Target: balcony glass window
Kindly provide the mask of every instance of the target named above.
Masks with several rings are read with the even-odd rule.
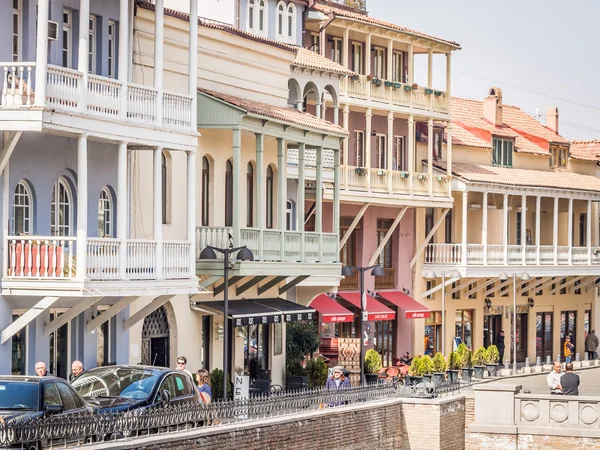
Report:
[[[285,13],[285,4],[282,2],[280,2],[277,7],[277,34],[278,38],[283,39],[284,35]]]
[[[89,23],[89,73],[96,73],[96,51],[97,47],[96,36],[96,16],[90,16]]]
[[[460,299],[461,297],[461,291],[459,290],[454,291],[456,292],[452,292],[451,297],[453,299]],[[453,290],[458,286],[460,282],[453,282],[451,286],[452,291]]]
[[[408,171],[408,159],[407,150],[405,144],[405,140],[404,136],[394,136],[394,146],[392,166],[392,170]]]
[[[579,219],[579,247],[583,247],[587,246],[587,213],[581,213]]]
[[[457,310],[455,314],[455,337],[460,337],[463,343],[470,349],[472,349],[472,341],[473,319],[473,310]]]
[[[365,150],[364,135],[364,131],[355,131],[354,141],[354,145],[355,163],[357,167],[364,167],[365,161]]]
[[[339,38],[333,38],[332,45],[332,55],[331,60],[339,64],[342,64],[342,40]]]
[[[233,165],[229,159],[226,163],[225,193],[225,226],[229,226],[229,227],[233,225]]]
[[[433,229],[434,221],[434,208],[426,208],[425,213],[426,213],[425,218],[425,236],[428,236],[432,229]]]
[[[12,27],[12,60],[16,62],[21,60],[22,36],[22,0],[13,0]]]
[[[445,218],[445,243],[447,244],[451,244],[452,242],[453,229],[452,224],[452,210],[449,210]]]
[[[109,187],[104,187],[101,192],[98,205],[98,237],[114,237],[113,228],[113,212],[114,214],[112,196],[108,188]]]
[[[114,21],[109,21],[108,28],[108,77],[113,78],[117,77],[116,76],[116,25]]]
[[[296,34],[296,9],[294,3],[289,3],[287,10],[287,33],[288,41],[294,43]]]
[[[253,227],[254,207],[254,169],[252,163],[248,163],[247,168],[247,227]]]
[[[201,208],[201,222],[202,226],[208,226],[209,224],[210,191],[210,179],[209,168],[210,168],[208,159],[205,155],[202,159],[202,177],[201,181],[202,185]]]
[[[293,201],[289,200],[286,203],[286,230],[290,231],[294,231],[296,229],[295,212],[295,204]]]
[[[382,79],[386,78],[386,65],[385,50],[381,48],[375,48],[374,53],[373,75],[378,78]]]
[[[357,261],[357,235],[362,225],[362,218],[354,229],[344,245],[340,250],[340,262],[344,265],[348,265],[355,266]],[[346,277],[340,281],[340,289],[358,289],[358,275],[355,271],[352,276]],[[340,236],[345,236],[349,229],[355,217],[340,217]]]
[[[253,31],[254,27],[254,16],[256,9],[255,0],[248,0],[248,29]]]
[[[273,228],[273,208],[274,186],[274,173],[272,167],[268,165],[267,169],[266,188],[266,227],[269,229]]]
[[[355,73],[359,74],[363,74],[363,43],[352,43],[352,69]]]
[[[311,46],[310,48],[316,53],[320,53],[320,35],[317,33],[311,33]]]
[[[265,33],[266,29],[267,6],[267,5],[265,0],[259,0],[258,17],[258,30],[261,34]]]
[[[62,63],[63,67],[68,68],[72,68],[72,11],[64,9],[63,12],[63,19],[62,42]]]
[[[168,188],[170,180],[169,179],[169,175],[170,169],[169,165],[170,161],[170,155],[167,159],[167,155],[164,151],[161,156],[161,179],[162,213],[161,211],[163,225],[168,223],[168,196],[169,192]]]
[[[12,230],[13,235],[32,235],[32,227],[33,207],[31,190],[29,184],[24,181],[20,181],[17,185],[15,189],[13,201]]]
[[[433,158],[436,160],[440,160],[442,159],[442,155],[443,131],[440,129],[434,129],[433,134]]]
[[[73,199],[70,187],[67,181],[62,177],[55,182],[52,194],[51,207],[51,236],[71,236]]]
[[[392,77],[392,81],[401,83],[404,82],[402,75],[403,75],[403,54],[400,52],[394,52],[393,54]]]
[[[566,168],[568,164],[569,152],[569,146],[554,145],[550,145],[550,152],[551,156],[550,161],[550,168]]]
[[[506,140],[497,138],[493,138],[493,143],[492,164],[495,166],[512,167],[513,149],[513,140]]]
[[[393,258],[394,238],[393,233],[386,243],[381,253],[378,258],[378,264],[384,269],[388,268],[389,269],[393,268]],[[393,219],[377,219],[377,244],[378,246],[383,242],[386,235],[390,229],[393,223]]]
[[[441,351],[442,335],[442,313],[439,311],[433,312],[432,310],[430,317],[425,319],[424,338],[424,347],[425,351],[424,354],[432,356]]]
[[[376,139],[377,168],[382,169],[387,169],[387,136],[383,134],[377,134]]]

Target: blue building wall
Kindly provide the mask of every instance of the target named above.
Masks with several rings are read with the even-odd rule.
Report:
[[[274,40],[278,40],[277,31],[277,6],[280,0],[267,0],[267,22],[268,26],[267,31],[267,37]],[[293,2],[296,7],[296,35],[294,44],[301,46],[303,41],[303,17],[305,6],[303,3]],[[246,31],[250,31],[248,28],[248,0],[240,0],[240,28]],[[283,1],[287,5],[291,2],[288,0]],[[256,0],[257,5],[259,0]]]

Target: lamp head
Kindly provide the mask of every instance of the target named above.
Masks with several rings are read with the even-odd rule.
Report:
[[[379,277],[384,276],[385,273],[383,269],[380,265],[376,265],[373,269],[371,273],[372,276]]]
[[[508,276],[505,272],[503,272],[498,276],[500,277],[498,277],[500,281],[504,281],[508,280],[509,277]]]
[[[201,260],[213,260],[217,259],[217,256],[215,251],[210,247],[205,247],[201,252],[199,258]]]
[[[433,279],[437,278],[437,277],[436,273],[432,270],[428,270],[424,276],[424,278],[429,279]]]
[[[529,307],[534,307],[535,303],[533,298],[528,298],[528,303]]]
[[[251,250],[245,246],[241,249],[240,249],[237,255],[237,259],[241,261],[254,261],[254,256]]]
[[[354,272],[352,268],[351,267],[346,265],[342,269],[342,276],[347,277],[348,277],[352,276]]]
[[[460,279],[463,277],[457,269],[455,269],[451,272],[450,277],[451,278],[456,279]]]
[[[486,298],[485,300],[485,304],[487,308],[490,308],[492,303],[490,298]]]
[[[522,274],[520,278],[523,281],[527,281],[531,280],[531,276],[526,272]]]

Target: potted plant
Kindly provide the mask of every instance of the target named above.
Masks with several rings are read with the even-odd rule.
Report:
[[[433,377],[432,382],[433,380],[434,385],[438,386],[443,383],[447,366],[446,361],[443,355],[439,352],[435,354],[435,355],[432,361],[433,371]]]
[[[423,182],[427,181],[427,175],[425,174],[419,173],[417,177],[417,178],[419,181],[423,181]]]
[[[454,382],[458,381],[458,375],[460,367],[460,358],[456,352],[451,352],[448,359],[448,379]]]
[[[414,90],[418,90],[419,87],[417,83],[413,83],[412,88]]]
[[[400,178],[403,179],[407,179],[409,177],[409,173],[407,172],[400,172]]]
[[[424,382],[425,381],[431,382],[432,381],[433,373],[433,362],[431,357],[427,355],[426,355],[421,358],[421,367],[420,367]]]
[[[444,93],[441,91],[435,91],[434,93],[435,97],[439,97]]]
[[[495,377],[497,372],[499,357],[499,351],[495,345],[490,345],[486,351],[486,356],[485,360],[486,366],[491,377]]]
[[[407,381],[407,384],[412,385],[418,384],[418,383],[422,382],[423,376],[422,378],[421,365],[422,367],[421,359],[424,357],[419,356],[415,356],[412,360],[409,370],[410,377]]]
[[[462,372],[461,370],[463,380],[468,381],[470,382],[473,376],[472,359],[472,353],[471,351],[467,349],[466,353],[464,354],[462,368]]]
[[[483,347],[479,347],[474,353],[472,357],[472,362],[474,370],[474,377],[480,379],[484,377],[485,364],[486,360],[486,349]]]
[[[376,173],[378,176],[382,176],[386,174],[386,171],[383,169],[378,169]]]
[[[311,388],[321,387],[325,386],[328,376],[328,369],[326,364],[322,357],[317,357],[311,359],[307,362],[305,370],[308,375],[308,383]]]
[[[380,87],[382,84],[382,80],[376,77],[371,80],[372,84],[378,87]]]
[[[390,81],[385,81],[384,83],[385,87],[394,87],[394,83]]]
[[[371,81],[372,80],[374,79],[374,75],[370,74],[368,75],[367,76],[367,80]]]
[[[352,74],[350,78],[351,78],[352,81],[359,81],[360,77],[358,74]]]
[[[366,173],[366,168],[361,167],[357,167],[356,169],[355,167],[355,172],[357,175],[364,176]]]
[[[427,88],[425,90],[425,94],[428,94],[429,95],[433,94],[433,89]]]
[[[398,82],[394,82],[393,85],[393,86],[395,89],[399,89],[402,88],[402,84]]]
[[[410,91],[412,90],[412,86],[408,85],[405,85],[404,88],[405,91]]]
[[[365,377],[367,384],[377,383],[379,370],[382,368],[382,359],[380,355],[377,351],[373,349],[369,349],[366,353],[365,358],[365,365],[364,363],[365,371]]]

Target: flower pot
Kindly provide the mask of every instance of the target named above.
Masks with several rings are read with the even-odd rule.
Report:
[[[434,375],[432,381],[435,386],[440,386],[445,380],[445,373],[441,372],[440,372],[432,374]]]
[[[495,377],[498,375],[496,375],[498,367],[498,364],[486,364],[486,367],[489,373],[490,377]]]
[[[378,374],[365,374],[365,378],[366,382],[369,386],[371,384],[375,384],[378,382],[378,378],[379,378]]]
[[[423,377],[421,376],[410,376],[410,380],[409,385],[414,386],[415,386],[422,383],[423,381]]]
[[[448,370],[447,372],[449,381],[454,382],[458,381],[458,378],[459,370]]]
[[[474,369],[473,377],[478,379],[482,379],[484,378],[484,374],[485,366],[474,366],[473,371]]]
[[[472,376],[473,378],[473,373],[474,369],[472,368],[463,368],[462,371],[462,379],[465,381],[471,381]]]
[[[431,383],[432,382],[433,374],[424,374],[423,377],[423,381],[427,383]]]

